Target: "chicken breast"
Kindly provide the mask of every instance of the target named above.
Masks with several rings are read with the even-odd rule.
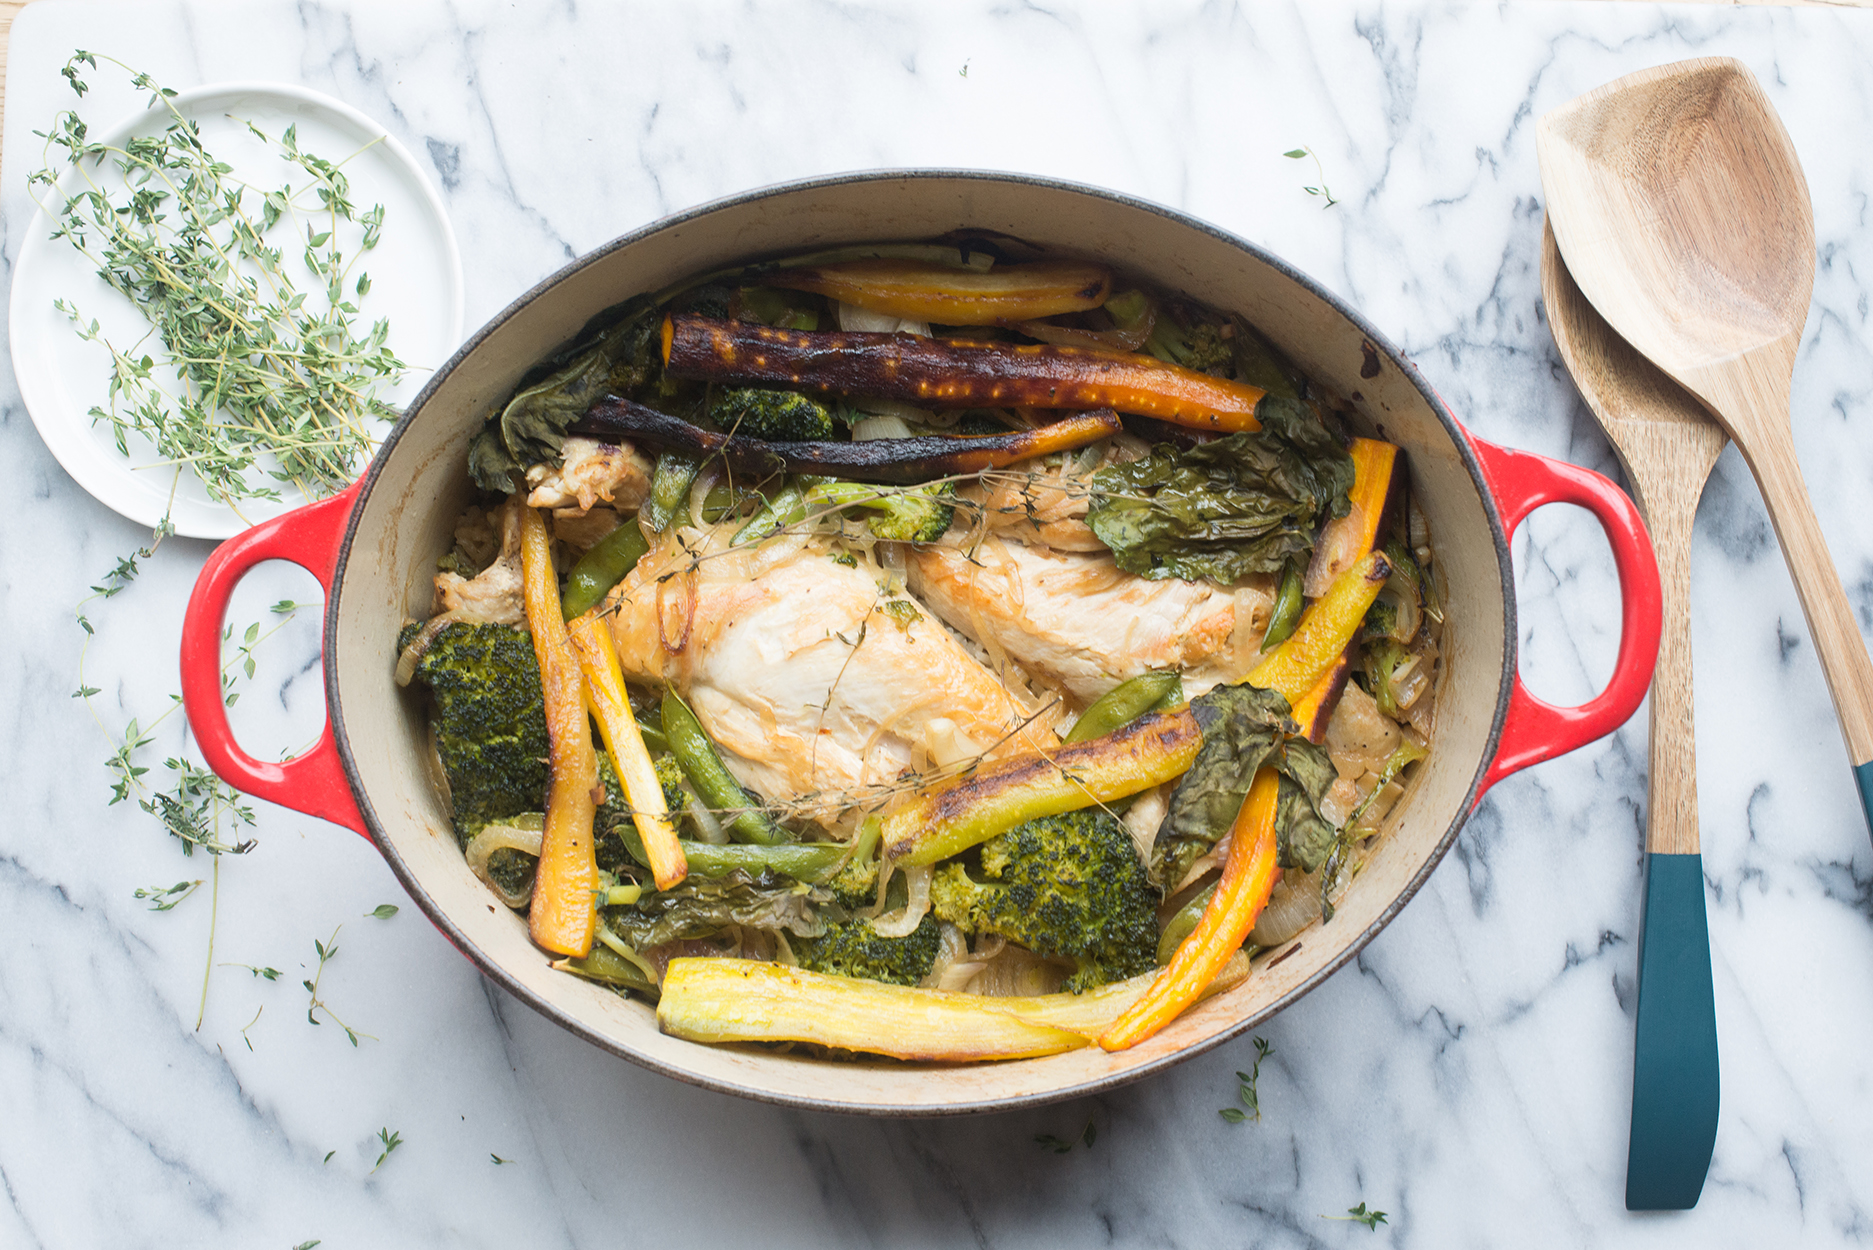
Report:
[[[528,471],[529,507],[590,510],[602,501],[625,513],[637,510],[648,496],[655,463],[629,443],[611,444],[573,435],[562,444],[560,466],[550,469],[543,465]]]
[[[439,572],[434,581],[438,610],[462,621],[511,625],[525,624],[525,618],[520,550],[521,511],[518,501],[509,500],[487,514],[487,525],[499,539],[499,551],[490,564],[472,579],[451,571]],[[463,545],[472,549],[488,542],[484,534],[471,534]],[[458,542],[464,541],[458,529]]]
[[[607,605],[624,672],[632,679],[672,686],[685,695],[737,779],[769,800],[831,824],[845,806],[884,796],[907,769],[921,772],[983,755],[1058,743],[1036,723],[1023,728],[1035,710],[1031,696],[1009,688],[909,597],[883,592],[869,569],[838,564],[829,553],[783,537],[751,549],[728,549],[729,525],[711,533],[685,529],[680,536],[697,560],[672,543],[654,551],[614,591]]]
[[[1058,551],[990,536],[970,551],[942,546],[918,547],[908,557],[908,584],[913,593],[958,631],[1034,673],[1051,679],[1088,704],[1122,681],[1155,669],[1182,669],[1185,693],[1194,696],[1224,682],[1240,681],[1255,665],[1272,606],[1272,580],[1260,579],[1232,588],[1172,579],[1150,580],[1119,570],[1110,555]]]
[[[1079,463],[1079,456],[1025,462],[984,476],[982,480],[959,488],[958,497],[979,507],[987,531],[1003,538],[1062,551],[1103,552],[1107,548],[1086,522],[1091,500],[1092,475],[1106,466],[1138,459],[1149,453],[1149,445],[1129,435],[1120,435],[1103,442],[1098,460],[1090,465]]]

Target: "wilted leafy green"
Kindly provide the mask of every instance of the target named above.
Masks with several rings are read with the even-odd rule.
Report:
[[[484,489],[506,494],[518,488],[521,472],[529,465],[557,458],[568,427],[606,393],[626,394],[642,386],[656,370],[656,331],[660,322],[658,306],[647,296],[626,303],[621,318],[598,334],[597,339],[546,377],[518,390],[501,412],[470,442],[469,472]]]
[[[639,951],[670,941],[712,936],[734,925],[786,930],[799,937],[818,937],[827,929],[817,910],[829,897],[828,892],[768,870],[756,875],[737,869],[720,878],[690,876],[671,890],[646,893],[634,904],[605,908],[602,919],[612,932]]]
[[[1175,888],[1194,861],[1211,849],[1234,822],[1257,771],[1266,764],[1281,772],[1276,821],[1279,863],[1312,871],[1320,866],[1334,845],[1335,827],[1318,813],[1319,803],[1337,774],[1325,751],[1294,735],[1299,727],[1290,719],[1288,701],[1277,692],[1246,685],[1222,686],[1192,701],[1191,709],[1205,733],[1197,759],[1171,795],[1168,812],[1153,846],[1152,876],[1166,889]]]
[[[1093,497],[1087,520],[1095,535],[1113,550],[1119,568],[1150,578],[1207,579],[1227,585],[1249,574],[1278,571],[1288,558],[1306,554],[1323,519],[1346,513],[1354,472],[1350,456],[1305,403],[1271,394],[1258,407],[1261,431],[1238,433],[1186,450],[1159,444],[1146,458],[1101,469],[1092,479]]]

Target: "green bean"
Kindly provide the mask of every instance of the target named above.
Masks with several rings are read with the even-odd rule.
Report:
[[[772,500],[765,503],[755,514],[732,538],[731,546],[762,540],[792,524],[798,524],[805,516],[803,479],[796,477],[789,479]]]
[[[1289,561],[1284,570],[1268,627],[1262,643],[1262,650],[1267,651],[1285,640],[1293,634],[1303,609],[1303,571],[1297,562]]]
[[[670,750],[705,806],[718,813],[723,823],[740,841],[773,847],[788,841],[788,834],[761,809],[750,804],[749,797],[727,770],[691,710],[673,689],[665,693],[662,706],[662,728]]]
[[[1208,903],[1215,892],[1218,884],[1213,882],[1192,896],[1169,920],[1161,934],[1157,952],[1158,965],[1168,965],[1179,947],[1195,929]]]
[[[1151,671],[1122,683],[1094,702],[1081,716],[1062,741],[1068,745],[1103,737],[1123,727],[1147,712],[1181,702],[1181,681],[1176,671]]]
[[[570,574],[562,598],[562,612],[565,620],[570,621],[596,606],[614,586],[628,574],[648,551],[648,544],[636,522],[628,519],[594,545],[578,560]]]
[[[734,844],[719,846],[685,840],[682,844],[690,874],[706,877],[721,877],[738,868],[756,877],[766,868],[804,882],[821,882],[837,871],[851,848],[842,843],[766,845]]]
[[[667,529],[680,510],[687,508],[690,489],[700,469],[701,461],[699,457],[684,452],[666,451],[659,457],[653,476],[650,496],[643,505],[639,516],[653,532],[662,533]]]

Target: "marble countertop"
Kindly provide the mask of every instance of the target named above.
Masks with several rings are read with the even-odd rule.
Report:
[[[1646,750],[1643,714],[1608,740],[1510,779],[1488,795],[1427,887],[1355,962],[1263,1028],[1259,1123],[1221,1120],[1254,1053],[1249,1037],[1107,1096],[1006,1115],[914,1123],[784,1111],[686,1087],[585,1046],[491,987],[421,917],[368,844],[334,827],[260,804],[248,854],[194,858],[134,804],[108,806],[110,734],[169,708],[181,610],[208,543],[168,540],[124,593],[73,612],[90,587],[149,536],[82,493],[48,455],[0,366],[0,496],[16,501],[0,541],[0,802],[0,1246],[923,1246],[1832,1245],[1873,1239],[1873,850],[1796,597],[1748,470],[1727,451],[1702,501],[1693,555],[1701,816],[1724,1090],[1716,1156],[1698,1209],[1630,1216],[1623,1207]],[[56,70],[75,45],[122,57],[178,88],[231,77],[303,83],[363,109],[427,162],[461,239],[471,326],[569,259],[659,216],[758,184],[893,165],[1021,169],[1110,187],[1178,207],[1273,250],[1365,310],[1480,436],[1618,474],[1612,454],[1557,359],[1537,296],[1542,207],[1532,125],[1546,109],[1637,67],[1708,53],[1741,57],[1762,79],[1806,161],[1821,260],[1794,392],[1796,445],[1862,631],[1873,629],[1873,386],[1866,337],[1873,286],[1873,14],[1601,4],[1308,3],[1115,5],[345,3],[49,3],[28,8],[13,28],[0,193],[6,264],[19,253],[38,128],[72,99]],[[1578,703],[1610,673],[1618,633],[1611,556],[1585,515],[1555,507],[1532,518],[1516,543],[1523,674],[1539,695]],[[310,739],[322,717],[312,612],[262,643],[235,725],[257,756]],[[237,631],[280,598],[316,599],[309,577],[266,569],[236,597]],[[139,756],[158,777],[187,744],[173,715]],[[137,103],[100,73],[85,114],[102,125]],[[152,911],[137,889],[205,882],[171,911]],[[1327,1219],[1360,1202],[1389,1215],[1377,1230]],[[1077,1138],[1091,1123],[1097,1141],[1057,1155],[1035,1137]],[[322,1011],[311,1025],[303,980],[318,974]]]

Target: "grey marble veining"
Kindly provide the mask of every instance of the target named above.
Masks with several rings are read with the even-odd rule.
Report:
[[[423,921],[366,842],[262,804],[252,851],[210,869],[132,806],[105,807],[109,743],[73,691],[84,637],[70,609],[143,534],[80,492],[43,450],[8,374],[0,382],[0,496],[13,501],[0,554],[0,1246],[814,1246],[1455,1246],[1832,1245],[1873,1240],[1873,852],[1801,613],[1748,469],[1727,451],[1702,502],[1693,556],[1701,812],[1724,1087],[1716,1158],[1696,1212],[1632,1217],[1622,1210],[1646,755],[1644,723],[1504,783],[1486,799],[1427,888],[1355,962],[1266,1027],[1260,1123],[1224,1124],[1248,1038],[1101,1099],[966,1121],[879,1122],[778,1110],[687,1088],[586,1047],[490,987]],[[1873,14],[1600,4],[878,5],[497,3],[67,4],[27,9],[11,38],[0,211],[6,262],[18,253],[38,129],[71,98],[55,70],[75,45],[123,57],[178,88],[230,77],[299,82],[349,101],[426,159],[461,239],[472,326],[569,259],[662,214],[765,183],[854,169],[936,165],[1025,170],[1097,184],[1176,206],[1270,248],[1354,302],[1420,365],[1461,419],[1481,436],[1616,474],[1615,460],[1560,366],[1537,303],[1541,202],[1531,131],[1540,113],[1625,71],[1697,54],[1737,55],[1762,78],[1806,162],[1821,258],[1793,395],[1798,454],[1863,630],[1873,630],[1873,420],[1867,330],[1873,283]],[[1618,633],[1612,560],[1592,523],[1558,507],[1534,516],[1516,542],[1523,673],[1538,694],[1578,703],[1610,673]],[[128,592],[87,609],[98,629],[84,669],[106,721],[156,717],[169,703],[181,609],[208,545],[170,540]],[[307,740],[321,717],[314,627],[302,617],[268,642],[235,722],[257,755]],[[281,597],[315,598],[307,577],[266,570],[236,600],[237,625]],[[363,1038],[306,1022],[314,945],[339,930],[320,994]],[[149,912],[134,890],[198,877],[210,883],[170,913]],[[103,125],[138,102],[100,72],[85,115]],[[1097,1143],[1057,1156],[1032,1141],[1092,1122]],[[1362,1201],[1390,1215],[1378,1231],[1324,1219]],[[146,762],[185,748],[171,716]],[[404,1141],[375,1173],[381,1127]],[[219,917],[203,1009],[211,900]],[[1305,144],[1323,170],[1280,154]],[[1323,175],[1337,205],[1303,191]]]

